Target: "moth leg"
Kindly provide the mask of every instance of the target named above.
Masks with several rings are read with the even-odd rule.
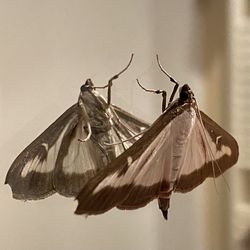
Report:
[[[126,71],[131,64],[134,54],[132,53],[128,64],[124,69],[117,74],[112,77],[108,82],[108,86],[107,101],[107,102],[109,106],[111,102],[111,88],[113,83],[112,82],[113,80],[118,79],[119,76]]]
[[[163,216],[167,221],[168,219],[168,210],[170,206],[170,198],[158,198],[158,202],[159,208],[162,212]]]
[[[164,112],[166,108],[166,104],[167,92],[164,90],[159,90],[147,89],[141,85],[138,79],[136,79],[136,80],[138,84],[144,91],[153,93],[158,94],[162,94],[162,112]]]
[[[180,84],[172,77],[165,71],[167,70],[164,70],[159,60],[159,58],[158,53],[156,56],[158,65],[160,69],[164,74],[168,76],[169,80],[175,84],[174,88],[169,100],[168,107],[171,104],[177,91]]]
[[[123,147],[124,151],[126,150],[125,146],[122,141],[122,139],[116,128],[114,126],[115,129],[114,130]],[[107,146],[110,146],[106,143],[103,143]]]
[[[78,137],[78,141],[83,142],[85,142],[90,139],[90,138],[92,134],[91,126],[89,122],[87,122],[87,127],[84,126],[83,129],[86,130],[87,130],[88,134],[86,137],[86,138],[83,139],[79,138]]]
[[[78,103],[80,109],[81,119],[83,124],[86,123],[87,123],[87,127],[83,126],[83,130],[86,131],[87,129],[88,135],[83,139],[79,138],[78,141],[83,142],[85,142],[90,139],[90,138],[92,134],[91,126],[90,124],[88,115],[83,102],[81,99],[82,98],[79,98]]]

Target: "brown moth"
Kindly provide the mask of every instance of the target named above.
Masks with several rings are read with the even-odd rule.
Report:
[[[186,84],[180,88],[179,98],[172,102],[174,95],[173,93],[170,98],[170,104],[156,121],[151,126],[138,141],[135,142],[131,147],[110,163],[108,167],[104,169],[86,183],[82,190],[77,197],[78,202],[78,206],[75,212],[77,214],[94,215],[103,213],[115,207],[122,209],[136,209],[144,206],[154,199],[158,200],[159,207],[161,210],[165,219],[167,219],[170,199],[173,192],[179,192],[184,193],[190,191],[199,185],[208,177],[216,177],[220,175],[237,162],[239,153],[237,142],[232,136],[201,111],[199,110],[193,93],[189,86]],[[178,90],[178,84],[173,78],[169,78],[172,82],[176,83],[174,91]],[[157,92],[164,94],[161,90]]]
[[[14,198],[25,200],[33,200],[45,198],[56,192],[64,196],[76,196],[79,192],[86,181],[98,171],[103,168],[136,141],[137,137],[133,137],[149,126],[148,124],[138,119],[120,108],[110,104],[110,93],[112,84],[112,80],[116,79],[127,69],[131,62],[133,54],[128,66],[122,71],[110,79],[109,84],[103,87],[108,87],[108,102],[97,92],[95,87],[89,78],[84,85],[82,85],[78,101],[66,111],[38,137],[20,153],[11,166],[6,177],[5,183],[10,185]]]

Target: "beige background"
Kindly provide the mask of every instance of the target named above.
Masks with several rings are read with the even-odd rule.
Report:
[[[223,19],[223,4],[214,6],[215,1],[207,1],[205,5],[196,0],[155,1],[151,0],[102,1],[92,0],[55,0],[51,1],[17,0],[0,0],[0,124],[1,128],[0,139],[0,183],[3,183],[9,167],[16,156],[26,146],[63,112],[77,100],[81,84],[89,77],[98,85],[104,85],[110,77],[122,69],[127,63],[131,53],[135,53],[134,61],[128,71],[117,80],[113,89],[112,102],[151,122],[160,114],[160,97],[143,93],[136,85],[135,80],[137,76],[145,86],[170,90],[171,85],[156,67],[155,54],[159,52],[163,66],[181,82],[188,82],[195,92],[201,108],[219,122],[223,121],[220,111],[213,113],[216,108],[217,89],[223,87],[219,84],[225,68],[220,68],[224,59],[223,51],[224,43],[223,22],[213,22],[218,18]],[[213,185],[203,185],[187,195],[174,194],[172,201],[168,222],[164,221],[155,201],[140,210],[125,212],[114,209],[106,214],[86,219],[72,214],[76,206],[76,201],[55,195],[45,200],[33,202],[23,202],[11,199],[10,187],[0,185],[0,249],[12,250],[37,249],[45,250],[67,249],[108,250],[122,249],[126,250],[139,249],[147,250],[160,249],[178,250],[227,249],[220,246],[227,246],[228,237],[221,239],[221,230],[225,224],[223,215],[217,215],[222,203],[226,206],[227,198],[223,195],[225,184],[218,196]],[[213,105],[209,105],[209,94],[213,85]],[[219,36],[208,36],[218,30]],[[209,192],[214,196],[211,203]],[[218,50],[219,45],[219,56],[214,56]],[[205,83],[210,83],[209,89]]]

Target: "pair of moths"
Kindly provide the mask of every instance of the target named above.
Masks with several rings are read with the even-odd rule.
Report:
[[[193,93],[187,83],[180,88],[179,97],[173,102],[174,96],[178,88],[178,83],[161,68],[175,85],[168,107],[166,109],[166,91],[152,91],[163,96],[162,108],[163,113],[151,126],[128,113],[110,103],[112,81],[125,71],[132,61],[132,56],[128,66],[118,74],[111,78],[108,84],[108,95],[107,102],[95,91],[95,87],[89,78],[81,88],[78,103],[72,106],[20,154],[13,163],[6,177],[6,182],[11,186],[14,198],[21,199],[42,199],[56,192],[66,196],[77,196],[78,206],[75,213],[91,215],[104,213],[114,207],[121,209],[138,209],[156,198],[165,219],[167,219],[171,196],[173,192],[187,192],[199,185],[208,177],[217,177],[237,162],[239,153],[237,142],[234,138],[199,109]],[[136,141],[137,135],[147,128],[141,138]]]

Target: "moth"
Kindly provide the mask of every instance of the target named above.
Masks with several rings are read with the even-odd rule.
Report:
[[[239,153],[238,144],[234,138],[204,113],[199,110],[193,93],[187,83],[180,88],[179,97],[173,102],[174,95],[178,88],[178,83],[172,78],[169,79],[176,84],[174,90],[170,98],[170,104],[139,140],[95,176],[88,181],[77,197],[78,205],[75,214],[95,215],[103,213],[115,207],[119,209],[136,209],[145,206],[154,199],[158,200],[159,207],[165,219],[167,219],[171,196],[173,192],[187,193],[202,183],[208,177],[217,177],[237,162]],[[157,91],[163,95],[163,91]]]
[[[110,89],[112,85],[112,80],[117,78],[124,70],[110,79],[108,86],[108,97],[109,103],[96,91],[92,82],[89,78],[85,84],[81,86],[78,102],[72,106],[66,111],[51,125],[28,146],[24,149],[14,161],[9,170],[6,177],[5,183],[10,185],[14,199],[33,200],[45,198],[56,192],[67,197],[76,196],[84,185],[84,183],[98,171],[104,168],[120,154],[134,143],[138,139],[134,136],[149,126],[148,124],[116,106],[110,104]]]

